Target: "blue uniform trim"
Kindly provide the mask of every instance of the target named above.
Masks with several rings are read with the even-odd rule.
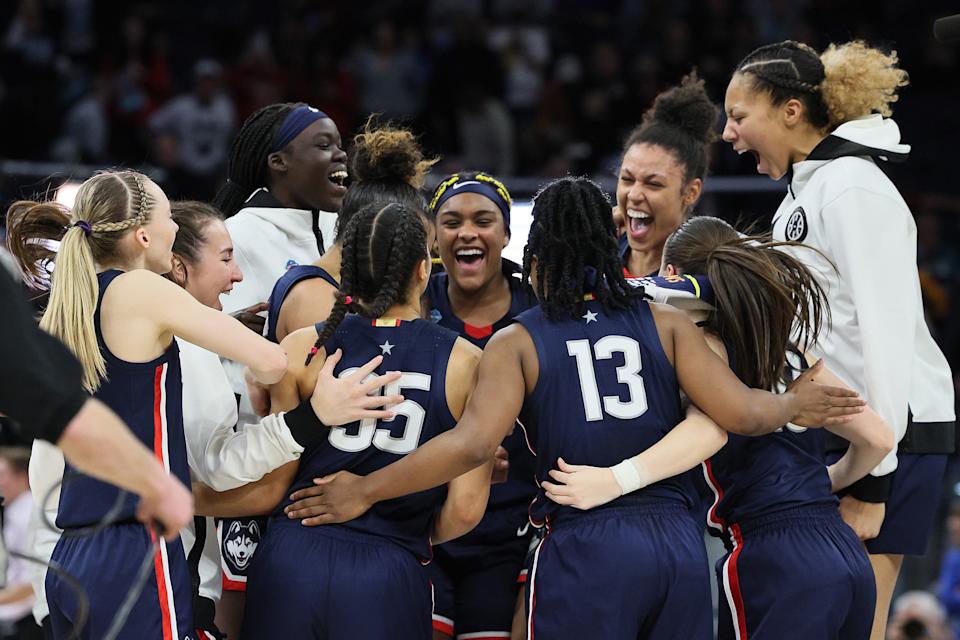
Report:
[[[276,333],[277,325],[284,301],[294,286],[304,280],[319,278],[330,284],[335,288],[339,289],[339,282],[335,279],[323,268],[313,265],[292,265],[275,283],[268,300],[267,332],[266,337],[273,342],[278,342]]]

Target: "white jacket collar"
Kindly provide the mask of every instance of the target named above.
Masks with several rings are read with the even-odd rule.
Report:
[[[895,121],[877,114],[849,121],[840,125],[815,147],[806,159],[792,165],[789,186],[794,196],[803,189],[817,169],[835,159],[849,156],[871,158],[875,160],[899,162],[906,159],[912,147],[900,142],[900,130]]]

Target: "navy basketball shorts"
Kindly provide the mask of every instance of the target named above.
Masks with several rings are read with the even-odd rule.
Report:
[[[509,638],[520,586],[518,578],[524,566],[530,539],[529,527],[522,527],[523,535],[518,536],[515,525],[509,532],[513,536],[497,544],[460,546],[442,545],[434,548],[434,559],[427,568],[434,592],[433,629],[447,635],[476,640]]]
[[[709,569],[701,529],[693,520],[687,507],[677,504],[651,504],[609,507],[566,518],[550,528],[536,551],[527,581],[526,600],[528,640],[547,640],[595,638],[660,640],[713,640],[713,630]]]
[[[298,522],[273,520],[263,540],[249,571],[245,613],[241,638],[248,640],[261,640],[273,638],[315,638],[329,640],[353,640],[359,638],[399,638],[414,640],[430,640],[432,604],[430,583],[422,565],[411,552],[383,538],[350,530],[336,525],[305,527]]]
[[[99,640],[105,636],[122,604],[132,589],[136,588],[139,570],[152,544],[151,535],[142,524],[116,524],[90,536],[60,538],[51,558],[80,583],[89,601],[89,618],[79,638],[93,640]],[[161,538],[158,549],[153,556],[153,567],[118,637],[131,640],[181,640],[194,637],[191,600],[192,586],[181,541],[167,542]],[[45,582],[51,622],[55,637],[64,638],[69,636],[77,617],[79,606],[76,593],[59,575],[48,571]]]
[[[827,505],[792,509],[730,526],[731,550],[716,563],[719,595],[718,640],[782,640],[788,638],[827,640],[864,640],[869,638],[873,622],[876,594],[873,572],[867,554],[858,538],[842,520],[835,506]]]
[[[874,554],[924,555],[933,530],[936,513],[939,506],[947,460],[947,454],[923,454],[899,453],[897,470],[892,481],[890,494],[886,506],[884,520],[877,538],[865,541],[868,552]],[[843,452],[828,454],[828,463],[836,461]]]
[[[252,518],[222,519],[217,519],[217,534],[221,549],[222,587],[223,591],[237,591],[241,592],[246,591],[247,573],[255,553],[265,532],[269,519],[265,517],[250,517]]]

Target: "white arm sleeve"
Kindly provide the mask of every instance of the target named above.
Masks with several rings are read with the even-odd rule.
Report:
[[[298,459],[304,448],[295,441],[281,416],[274,415],[235,430],[237,415],[235,398],[219,359],[215,354],[178,339],[181,350],[184,428],[189,465],[194,478],[217,491],[226,491],[260,479],[264,475],[288,462]]]

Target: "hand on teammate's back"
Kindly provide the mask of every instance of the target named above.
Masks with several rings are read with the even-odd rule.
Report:
[[[290,497],[293,502],[283,510],[289,518],[300,518],[303,525],[311,526],[346,522],[362,515],[372,506],[364,491],[364,477],[343,470],[329,476],[314,479],[314,486],[295,491]]]
[[[549,475],[556,483],[543,481],[541,485],[549,499],[561,505],[571,506],[578,509],[585,510],[608,503],[622,495],[622,490],[616,479],[612,470],[608,467],[597,467],[585,465],[571,465],[559,457],[557,469],[549,470]]]
[[[849,421],[854,416],[862,412],[866,403],[860,398],[858,393],[848,388],[823,385],[815,381],[816,375],[825,367],[822,358],[805,371],[789,385],[787,393],[793,395],[797,406],[797,412],[789,422],[804,427],[820,427],[841,424]]]
[[[181,529],[189,523],[194,514],[193,494],[174,476],[164,473],[160,478],[154,490],[149,494],[142,495],[137,509],[137,519],[150,527],[155,526],[158,534],[169,540],[175,539]]]
[[[266,318],[258,314],[269,309],[267,302],[261,302],[229,314],[240,322],[245,326],[259,335],[263,335]]]
[[[491,485],[507,482],[509,470],[509,452],[500,444],[495,452],[494,461],[491,477]]]
[[[874,538],[878,535],[885,516],[885,503],[871,503],[861,501],[848,495],[840,499],[839,510],[842,518],[863,542]]]
[[[318,419],[327,426],[338,426],[364,419],[389,420],[394,417],[394,412],[386,408],[404,402],[404,397],[398,394],[380,395],[380,391],[390,383],[400,379],[400,372],[392,372],[382,375],[374,375],[375,369],[382,363],[383,357],[379,355],[375,357],[349,375],[342,377],[334,376],[334,369],[342,356],[342,351],[338,348],[334,353],[327,357],[317,379],[311,399],[311,405]]]

